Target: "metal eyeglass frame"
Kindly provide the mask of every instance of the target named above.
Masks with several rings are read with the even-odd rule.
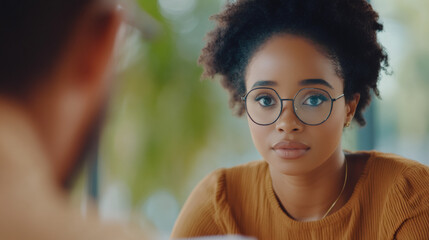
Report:
[[[276,122],[280,117],[283,111],[283,101],[292,101],[293,109],[295,115],[303,124],[311,126],[316,126],[321,124],[325,122],[330,116],[332,112],[333,104],[334,102],[342,97],[344,97],[344,93],[335,98],[332,98],[330,94],[325,90],[318,88],[303,88],[298,91],[292,99],[282,99],[277,92],[277,91],[272,88],[266,87],[258,87],[250,90],[246,95],[241,97],[241,100],[244,101],[246,112],[250,119],[256,124],[263,126],[267,126],[272,124]],[[319,90],[324,92],[328,95],[331,100],[331,104],[329,113],[327,117],[321,122],[316,124],[309,124],[300,119],[297,113],[296,112],[294,103],[296,96],[302,91],[307,89],[312,89]],[[266,89],[274,91],[280,101],[281,105],[281,110],[278,115],[276,119],[272,122],[268,124],[262,124],[258,123],[252,118],[247,110],[247,105],[246,103],[248,95],[253,91],[258,89]]]

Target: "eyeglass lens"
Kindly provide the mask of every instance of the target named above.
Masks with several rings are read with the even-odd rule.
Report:
[[[304,88],[299,91],[294,98],[293,103],[294,111],[296,115],[304,124],[315,125],[322,123],[329,117],[332,106],[332,100],[329,94],[325,90],[310,88]],[[274,123],[279,117],[282,111],[283,105],[282,101],[277,92],[269,88],[255,88],[249,92],[246,98],[246,109],[249,116],[255,123],[262,125],[268,125]]]

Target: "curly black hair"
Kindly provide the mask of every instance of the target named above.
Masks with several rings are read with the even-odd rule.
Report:
[[[327,56],[332,60],[336,67],[338,75],[344,80],[344,93],[347,101],[351,100],[356,93],[360,93],[360,99],[354,118],[360,126],[364,126],[366,122],[362,114],[363,109],[371,102],[371,89],[379,98],[379,92],[377,86],[380,70],[386,70],[389,65],[387,53],[377,40],[377,32],[383,30],[383,26],[379,21],[379,17],[366,0],[238,0],[226,4],[225,8],[221,13],[210,17],[218,23],[215,28],[206,35],[207,42],[198,61],[204,68],[203,76],[212,78],[217,75],[221,75],[221,83],[230,93],[230,106],[234,108],[237,115],[241,116],[245,111],[244,105],[240,98],[246,93],[244,76],[246,68],[251,58],[261,45],[274,35],[283,34],[291,34],[307,38],[322,48]]]

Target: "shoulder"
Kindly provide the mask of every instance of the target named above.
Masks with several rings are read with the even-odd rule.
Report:
[[[374,151],[370,151],[370,158],[367,164],[368,172],[375,178],[382,178],[386,182],[390,182],[396,184],[400,184],[401,181],[406,179],[411,180],[416,184],[429,181],[429,167],[425,165],[414,160],[408,159],[404,157],[394,154],[390,153],[385,153]]]
[[[428,168],[427,166],[420,163],[414,160],[409,159],[396,154],[391,153],[387,153],[375,151],[370,151],[369,153],[372,159],[373,158],[381,164],[386,165],[388,165],[392,167],[400,169],[419,168]]]
[[[380,162],[379,165],[378,172],[384,175],[390,175],[393,179],[393,183],[390,189],[390,197],[404,204],[402,211],[407,211],[409,215],[412,215],[423,209],[429,212],[429,187],[429,167],[416,161],[392,154],[378,153],[374,161]],[[381,167],[385,168],[382,173]]]
[[[257,205],[253,204],[259,200],[263,201],[266,191],[267,178],[270,178],[268,167],[268,164],[264,161],[256,161],[230,168],[225,170],[225,176],[224,189],[226,201],[235,215],[240,214],[236,212],[245,209],[251,212],[253,208],[257,208]]]
[[[174,238],[186,238],[200,236],[216,235],[221,234],[220,230],[216,223],[216,200],[218,195],[223,195],[221,194],[222,183],[224,178],[223,169],[219,169],[206,176],[194,189],[186,201],[175,223],[171,237]]]
[[[247,163],[243,164],[229,168],[221,168],[216,170],[212,172],[203,179],[197,186],[194,191],[196,191],[199,189],[204,189],[204,192],[209,192],[213,193],[220,190],[223,190],[226,184],[232,184],[240,182],[242,178],[246,178],[251,176],[265,175],[268,165],[265,161],[254,161]],[[250,180],[246,179],[246,183]]]
[[[255,194],[258,188],[257,186],[263,184],[267,175],[268,164],[264,161],[253,161],[248,163],[229,168],[224,168],[216,170],[204,178],[194,190],[199,196],[206,196],[218,205],[229,204],[233,204],[233,202],[238,200],[236,196],[245,196],[251,194]],[[252,185],[252,189],[248,187]]]
[[[252,182],[261,180],[263,176],[267,174],[268,164],[264,161],[255,161],[236,166],[231,168],[225,169],[225,180],[228,185],[235,185],[248,184]]]
[[[353,159],[366,164],[359,180],[360,181],[359,190],[360,194],[355,195],[359,200],[358,208],[365,206],[363,213],[369,219],[378,219],[380,226],[380,238],[396,236],[420,236],[417,229],[421,228],[423,222],[427,222],[429,218],[429,184],[429,167],[422,164],[416,161],[405,158],[396,154],[384,153],[376,151],[360,151],[352,154],[357,158]],[[409,239],[423,239],[410,237]]]
[[[220,204],[224,199],[226,193],[234,189],[239,190],[244,184],[248,185],[261,180],[261,176],[265,176],[267,168],[267,165],[265,161],[255,161],[229,168],[223,168],[215,170],[204,178],[195,188],[191,194],[190,198],[195,194],[199,198],[194,200],[206,205],[209,203],[212,204]]]
[[[429,167],[416,161],[409,159],[403,157],[395,154],[378,152],[376,151],[370,151],[370,157],[367,164],[367,174],[371,175],[371,180],[379,181],[383,184],[384,183],[386,188],[389,184],[390,185],[400,191],[404,197],[411,191],[426,191],[425,185],[429,184]]]
[[[213,206],[216,205],[220,198],[222,197],[225,186],[225,173],[226,169],[222,168],[216,170],[212,172],[201,180],[191,193],[186,202],[183,211],[187,210],[187,208],[191,208],[195,210],[209,211],[213,211]]]
[[[258,174],[264,166],[264,162],[261,161],[257,162],[252,162],[234,167],[230,168],[224,168],[216,170],[205,177],[195,188],[190,195],[182,209],[174,227],[172,237],[177,238],[200,236],[217,235],[221,234],[238,232],[234,219],[229,195],[235,195],[230,191],[240,191],[247,178],[247,185],[250,179]]]
[[[373,189],[371,197],[373,204],[377,199],[384,203],[384,215],[390,224],[385,225],[393,224],[394,229],[398,229],[402,225],[410,219],[419,219],[423,217],[426,219],[429,217],[429,185],[429,167],[418,162],[393,154],[383,153],[372,151],[368,166],[368,187]]]
[[[389,222],[394,222],[395,239],[429,239],[429,228],[427,228],[429,219],[429,167],[418,162],[395,155],[391,154],[381,154],[375,159],[380,161],[382,166],[386,166],[387,171],[383,175],[388,175],[390,170],[395,178],[389,190],[387,197],[386,206],[388,210],[387,216],[391,219]]]

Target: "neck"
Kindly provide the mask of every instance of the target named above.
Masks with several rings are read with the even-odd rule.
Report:
[[[25,107],[25,105],[17,101],[0,97],[0,163],[2,167],[0,167],[0,175],[7,174],[8,175],[31,169],[32,173],[42,176],[48,176],[54,178],[52,169],[49,164],[49,159],[41,143],[41,138],[39,133],[38,133],[36,125]]]
[[[315,221],[323,218],[340,194],[344,184],[345,170],[345,158],[340,145],[337,150],[321,165],[306,174],[291,176],[280,173],[274,169],[270,168],[273,185],[274,190],[285,211],[287,212],[289,216],[296,220],[303,221]],[[340,197],[338,201],[330,211],[332,213],[339,209],[345,202],[344,198]]]

